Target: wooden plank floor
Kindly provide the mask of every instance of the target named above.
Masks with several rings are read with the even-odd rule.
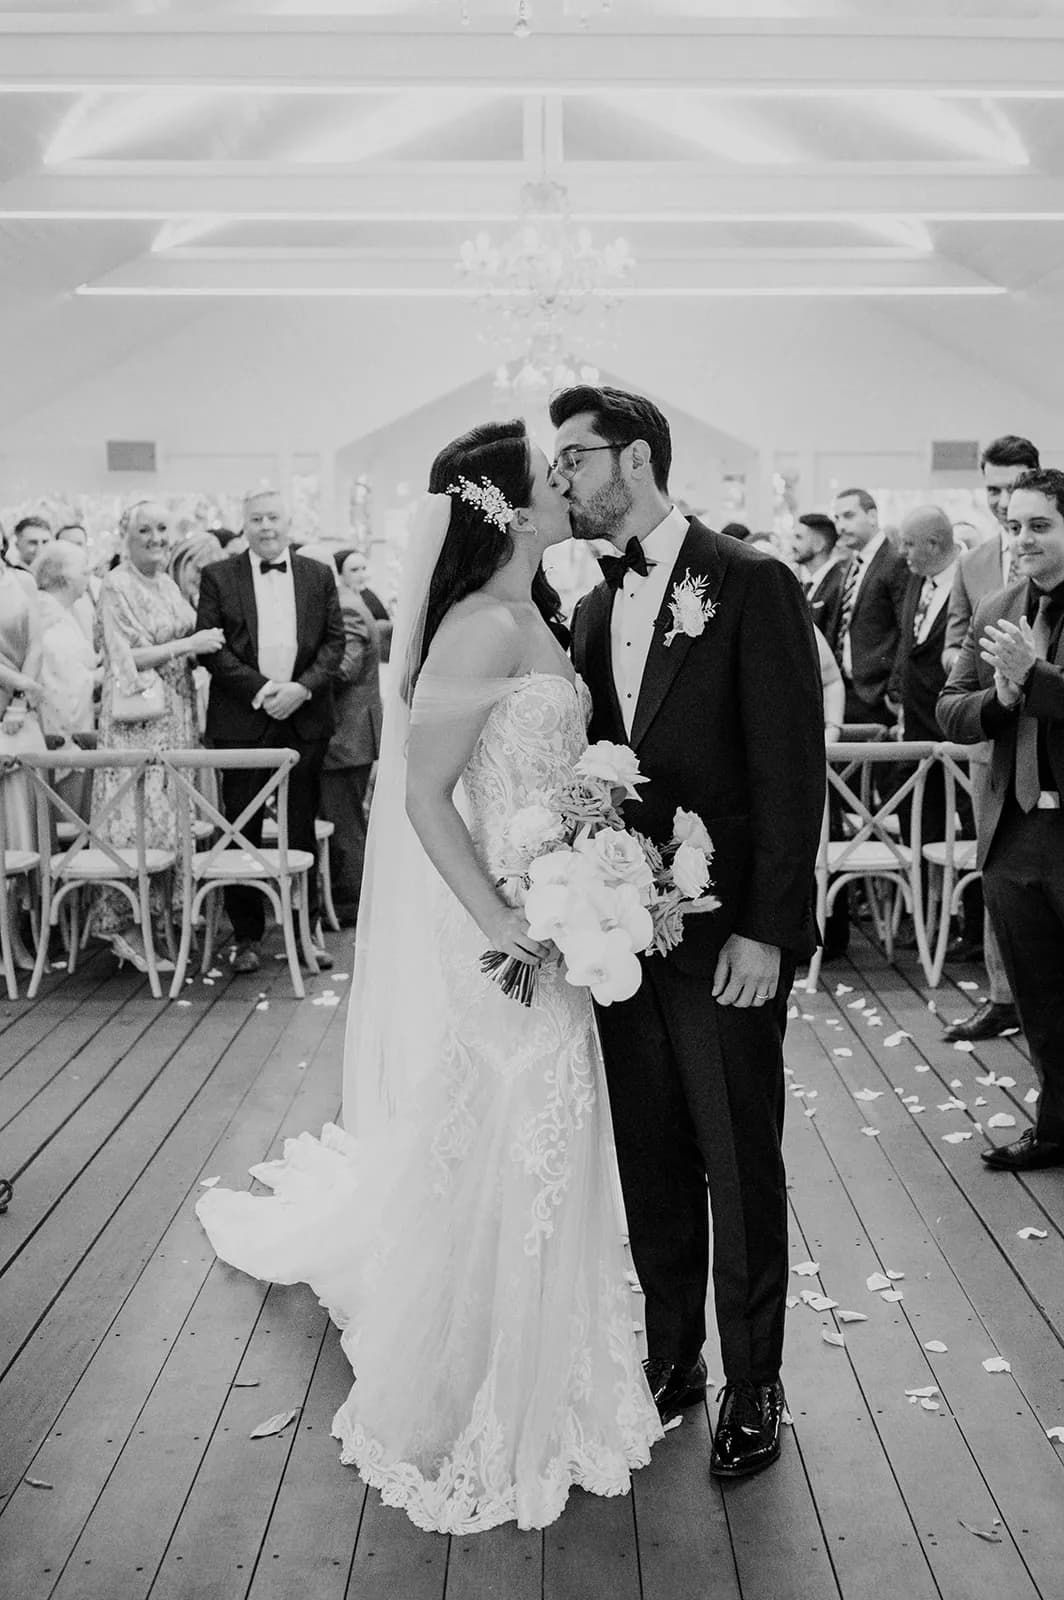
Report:
[[[505,1528],[466,1540],[421,1534],[339,1463],[329,1423],[350,1382],[337,1335],[305,1288],[265,1289],[214,1262],[191,1209],[203,1177],[232,1181],[300,1128],[316,1129],[337,1111],[349,948],[335,939],[338,973],[312,980],[300,1004],[276,962],[254,978],[195,981],[178,1007],[152,1002],[143,982],[99,955],[73,978],[54,973],[38,1001],[0,1005],[0,1172],[16,1177],[16,1197],[0,1228],[0,1592],[14,1600],[565,1600],[858,1600],[885,1587],[905,1600],[1056,1600],[1064,1567],[1064,1447],[1046,1431],[1064,1425],[1064,1174],[994,1175],[977,1159],[987,1137],[1005,1142],[1030,1120],[1033,1079],[1020,1037],[961,1052],[941,1041],[941,1019],[966,1011],[975,992],[948,984],[930,998],[911,965],[893,968],[860,939],[850,962],[827,969],[818,995],[794,994],[788,1048],[788,1151],[794,1268],[785,1375],[792,1419],[777,1469],[722,1491],[706,1475],[715,1405],[689,1414],[619,1501],[574,1494],[563,1518],[540,1536]],[[252,1426],[289,1406],[301,1413],[281,1437],[250,1441]],[[901,1298],[884,1301],[865,1280],[889,1273]],[[819,1312],[800,1299],[804,1290],[838,1303]],[[1000,1354],[1012,1372],[987,1373],[982,1362]],[[1015,1118],[1015,1131],[986,1129],[995,1115]],[[933,1386],[933,1410],[905,1393]]]

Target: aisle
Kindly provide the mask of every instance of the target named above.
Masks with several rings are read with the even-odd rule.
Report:
[[[970,1054],[945,1045],[914,974],[893,971],[863,942],[855,964],[828,969],[820,995],[797,995],[788,1054],[792,1253],[794,1271],[785,1378],[793,1419],[777,1469],[723,1492],[707,1479],[711,1406],[670,1432],[630,1497],[609,1502],[576,1493],[563,1519],[540,1536],[503,1528],[469,1540],[422,1535],[339,1464],[328,1426],[349,1379],[336,1334],[305,1289],[267,1290],[213,1263],[190,1207],[203,1178],[232,1179],[291,1132],[318,1125],[336,1111],[344,1013],[340,974],[314,980],[301,1006],[280,974],[192,987],[186,1008],[156,1006],[136,976],[115,977],[109,957],[52,986],[37,1004],[0,1007],[0,1171],[17,1173],[16,1201],[0,1223],[0,1427],[0,1589],[22,1600],[192,1600],[344,1600],[705,1600],[863,1600],[885,1582],[904,1600],[1032,1600],[1057,1594],[1064,1555],[1064,1448],[1045,1433],[1064,1422],[1064,1176],[990,1174],[977,1159],[989,1117],[1003,1114],[1025,1123],[1032,1077],[1020,1040],[997,1041]],[[248,1439],[255,1425],[293,1407],[300,1413],[277,1437]],[[946,1017],[968,1009],[969,994],[946,986],[934,1001]],[[898,1274],[890,1302],[866,1286],[872,1273]],[[982,1362],[1000,1354],[1013,1371],[989,1374]]]

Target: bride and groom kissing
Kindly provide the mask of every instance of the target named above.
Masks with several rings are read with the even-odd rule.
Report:
[[[554,396],[555,460],[550,464],[519,423],[483,425],[449,444],[433,463],[427,512],[407,552],[368,852],[369,913],[361,915],[345,1058],[344,1127],[286,1142],[284,1159],[254,1169],[274,1198],[211,1189],[197,1207],[219,1256],[263,1279],[310,1282],[341,1328],[356,1380],[333,1425],[345,1460],[421,1527],[464,1534],[507,1521],[540,1528],[560,1514],[571,1486],[621,1494],[672,1416],[703,1398],[710,1207],[714,1298],[725,1382],[709,1468],[720,1479],[755,1473],[779,1456],[787,1257],[782,1039],[795,967],[815,946],[811,891],[824,788],[821,694],[811,627],[798,583],[782,564],[681,515],[669,500],[670,427],[650,400],[614,389],[579,386]],[[679,807],[698,814],[712,837],[716,912],[690,919],[675,950],[646,957],[634,996],[593,1010],[588,990],[567,983],[554,948],[532,936],[517,896],[507,895],[508,822],[531,796],[568,780],[589,739],[631,746],[646,782],[623,810],[625,824],[665,846]],[[575,607],[569,659],[557,598],[542,572],[543,551],[569,537],[610,541],[602,582]],[[485,946],[539,966],[531,1005],[518,1005],[480,972]],[[634,1267],[644,1293],[648,1359],[638,1359],[612,1172],[615,1145]]]

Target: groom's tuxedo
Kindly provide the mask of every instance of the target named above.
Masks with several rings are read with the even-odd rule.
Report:
[[[706,1177],[714,1216],[714,1279],[717,1316],[726,1378],[770,1382],[780,1369],[787,1270],[786,1200],[780,1143],[784,1098],[782,1039],[794,966],[816,947],[812,884],[823,809],[825,776],[821,685],[811,623],[800,587],[784,564],[707,529],[696,518],[667,541],[674,514],[644,541],[647,555],[675,549],[648,640],[618,636],[615,594],[603,583],[579,603],[573,625],[573,657],[594,698],[590,737],[631,744],[649,781],[625,808],[625,821],[661,844],[671,838],[676,807],[694,811],[704,820],[716,848],[711,873],[721,910],[688,920],[682,945],[667,957],[645,957],[643,984],[632,1000],[599,1011],[634,1262],[646,1295],[648,1352],[679,1364],[692,1364],[703,1342],[708,1251]],[[733,932],[781,948],[781,974],[775,1000],[759,1007],[718,1006],[711,993],[720,946]],[[705,581],[704,598],[714,608],[697,637],[681,631],[667,644],[674,586],[688,576]],[[627,723],[616,683],[629,647],[647,657]]]

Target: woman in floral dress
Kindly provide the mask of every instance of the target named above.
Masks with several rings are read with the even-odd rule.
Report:
[[[156,501],[139,501],[127,509],[120,525],[125,547],[122,560],[103,580],[97,613],[97,646],[103,656],[104,674],[99,726],[99,747],[155,753],[199,745],[193,678],[194,658],[218,650],[223,642],[220,629],[195,631],[195,613],[166,571],[171,542],[169,513]],[[93,931],[110,943],[117,957],[147,971],[142,934],[135,926],[130,901],[113,889],[98,889],[93,910]],[[175,803],[164,770],[150,767],[144,785],[145,841],[147,848],[172,849],[175,844]],[[133,723],[114,719],[114,696],[151,688],[156,678],[162,682],[166,699],[163,716]],[[136,814],[132,790],[104,819],[101,833],[112,845],[129,848],[136,844]],[[99,769],[93,787],[93,813],[96,817],[129,775],[121,769]],[[153,884],[152,918],[162,933],[171,911]]]

